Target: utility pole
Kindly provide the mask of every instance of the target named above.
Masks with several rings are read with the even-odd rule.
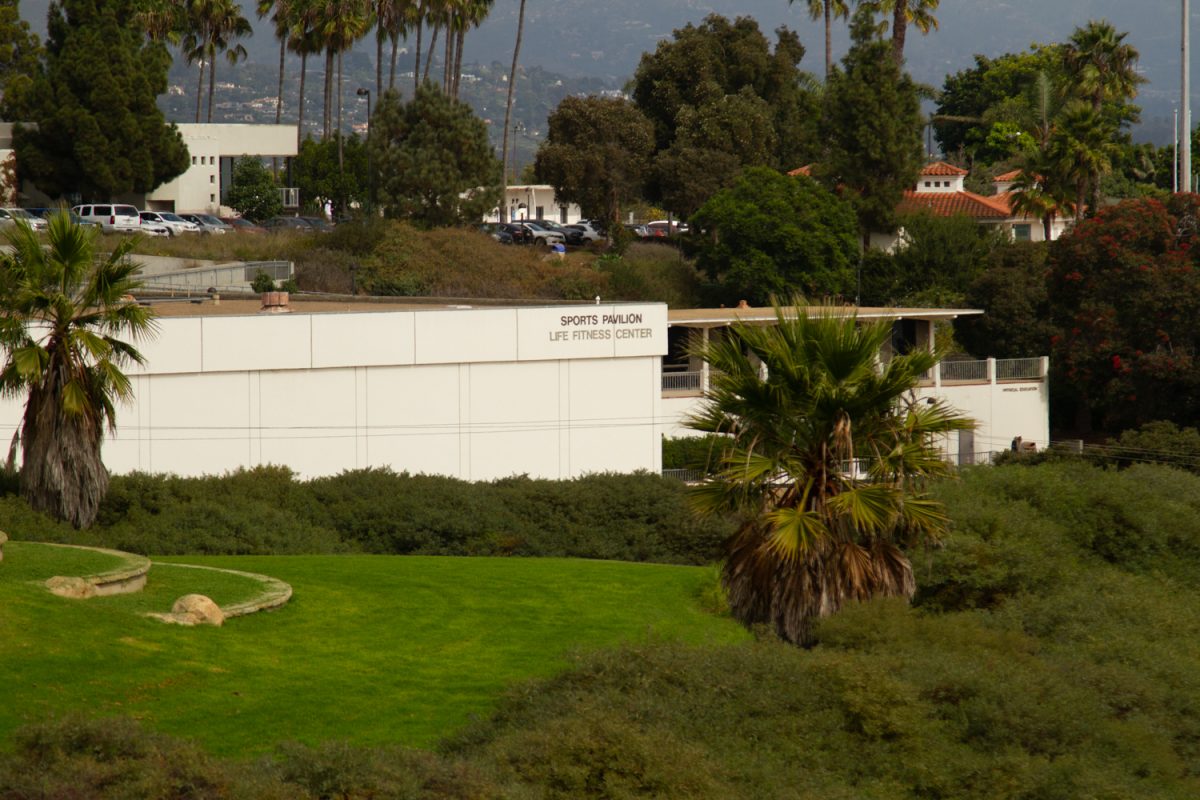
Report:
[[[1173,178],[1172,193],[1178,193],[1179,189],[1179,168],[1180,160],[1179,145],[1180,141],[1179,132],[1179,111],[1177,107],[1174,111],[1174,130],[1173,153]]]
[[[1180,186],[1184,192],[1193,192],[1191,173],[1191,126],[1190,103],[1190,59],[1189,40],[1190,4],[1189,0],[1182,0],[1182,30],[1181,53],[1182,57],[1181,78],[1181,96],[1182,116],[1180,130]]]

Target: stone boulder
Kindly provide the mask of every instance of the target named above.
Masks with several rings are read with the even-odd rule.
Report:
[[[196,594],[191,594],[180,597],[172,607],[171,615],[178,624],[191,625],[204,624],[208,625],[221,626],[224,621],[224,614],[219,606],[207,596]]]
[[[46,587],[54,594],[58,596],[73,599],[87,599],[96,596],[96,590],[94,585],[80,577],[74,577],[54,576],[45,582]]]

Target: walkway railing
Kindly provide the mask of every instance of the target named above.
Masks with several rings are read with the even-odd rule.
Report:
[[[1040,382],[1045,380],[1048,360],[1044,358],[1024,358],[1020,359],[996,359],[961,361],[942,361],[930,372],[921,377],[921,385],[962,384],[983,384],[1003,382]],[[702,372],[664,371],[662,375],[662,392],[701,394],[704,389]]]

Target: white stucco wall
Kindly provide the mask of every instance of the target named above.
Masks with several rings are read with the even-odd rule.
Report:
[[[526,473],[535,477],[567,478],[598,471],[659,470],[662,452],[654,423],[660,415],[660,357],[666,350],[666,306],[659,304],[537,308],[162,318],[159,337],[142,345],[148,366],[133,371],[135,402],[118,410],[118,429],[104,442],[104,462],[113,473],[140,471],[201,475],[264,464],[286,464],[303,476],[335,474],[346,469],[387,466],[399,471],[435,473],[476,480]],[[0,435],[11,436],[19,422],[21,403],[0,404]]]
[[[293,124],[226,124],[182,123],[177,125],[189,152],[191,164],[184,173],[146,195],[146,207],[161,209],[173,208],[177,212],[219,213],[222,177],[220,170],[220,157],[235,158],[243,156],[285,157],[297,155],[297,127]]]

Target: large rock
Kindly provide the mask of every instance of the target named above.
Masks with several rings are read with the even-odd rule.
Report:
[[[53,593],[58,596],[73,599],[86,599],[96,596],[96,590],[94,585],[80,577],[74,577],[54,576],[45,582],[46,587]]]
[[[191,594],[180,597],[173,605],[171,615],[178,624],[191,625],[205,624],[217,626],[221,626],[224,621],[224,614],[219,606],[212,600],[206,596],[198,594]]]

